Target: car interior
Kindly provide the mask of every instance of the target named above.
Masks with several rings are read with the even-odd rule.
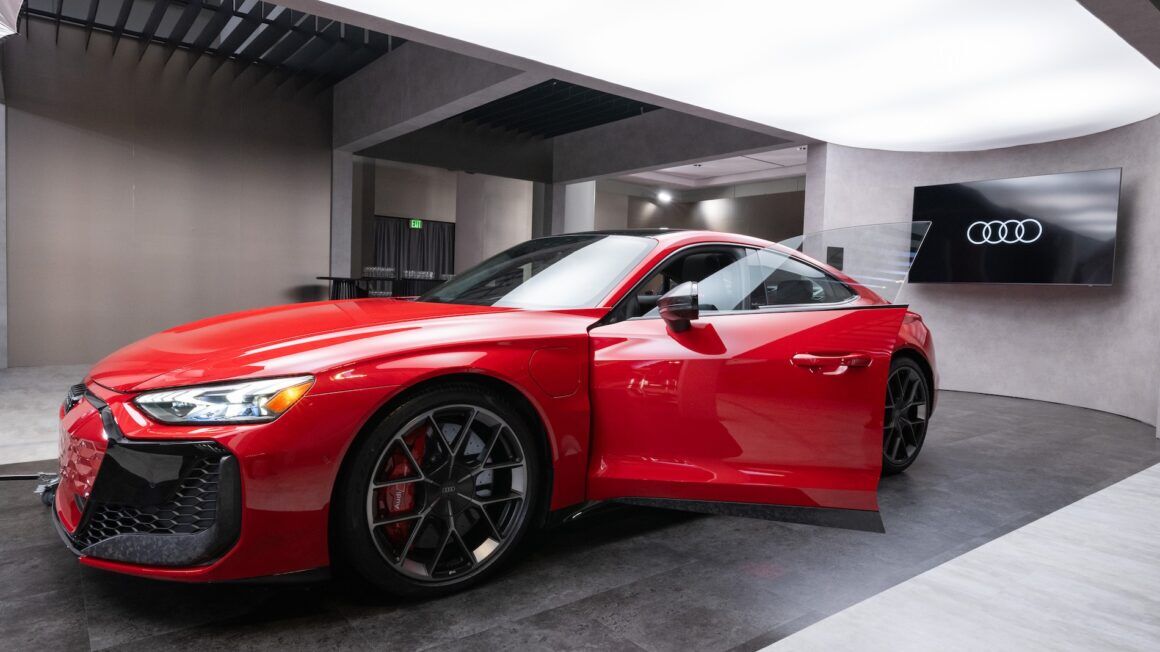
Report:
[[[839,303],[854,296],[854,292],[841,282],[822,271],[799,261],[777,253],[733,247],[698,247],[673,257],[636,287],[616,310],[611,322],[646,316],[657,311],[658,300],[676,286],[690,281],[699,283],[699,310],[703,312],[751,310],[782,306]]]

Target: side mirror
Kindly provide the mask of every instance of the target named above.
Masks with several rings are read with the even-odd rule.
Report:
[[[689,329],[691,321],[699,318],[698,300],[698,287],[696,282],[685,282],[672,289],[658,300],[659,314],[673,332],[682,332]]]

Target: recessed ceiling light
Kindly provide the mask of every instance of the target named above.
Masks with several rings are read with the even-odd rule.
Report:
[[[512,0],[472,3],[443,0],[328,0],[340,6],[630,88],[838,144],[896,150],[941,151],[984,149],[1085,135],[1145,119],[1160,112],[1160,70],[1074,0],[878,0],[822,0],[788,3],[718,2],[711,6],[689,0],[636,0],[627,3]],[[794,25],[770,39],[769,25]],[[567,25],[567,29],[546,29],[544,25]]]
[[[673,197],[670,191],[662,190],[657,193],[657,199],[660,203],[665,204],[670,203]]]

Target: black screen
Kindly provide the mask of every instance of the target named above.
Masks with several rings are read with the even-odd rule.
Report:
[[[913,221],[931,221],[931,227],[909,273],[911,283],[1006,283],[1108,285],[1112,284],[1121,172],[1120,168],[919,187],[915,187]]]

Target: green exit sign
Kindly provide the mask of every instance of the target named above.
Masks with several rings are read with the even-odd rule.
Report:
[[[421,229],[423,225],[423,221],[420,219],[409,219],[409,227],[412,229]]]

